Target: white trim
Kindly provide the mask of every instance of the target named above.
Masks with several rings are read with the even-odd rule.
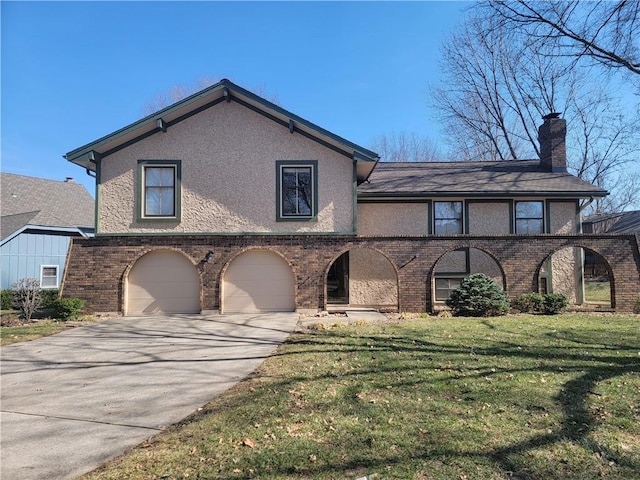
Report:
[[[45,289],[59,289],[59,280],[60,274],[59,276],[60,270],[59,265],[40,265],[40,288]],[[43,285],[43,279],[45,278],[44,273],[44,268],[54,268],[56,273],[55,276],[55,286],[49,285]],[[47,276],[47,278],[52,278],[52,276]]]

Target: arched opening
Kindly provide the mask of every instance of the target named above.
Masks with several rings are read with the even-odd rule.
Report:
[[[156,250],[143,255],[135,262],[127,276],[127,289],[125,311],[129,316],[144,315],[188,313],[197,313],[201,312],[200,295],[200,280],[197,270],[190,260],[180,253],[170,250]]]
[[[585,291],[584,299],[587,304],[601,305],[607,307],[612,307],[612,274],[607,263],[603,257],[597,253],[591,250],[583,249],[584,293]]]
[[[505,285],[504,275],[502,269],[498,263],[492,256],[481,250],[476,248],[460,248],[446,253],[437,261],[434,270],[431,288],[433,303],[433,307],[443,306],[450,296],[452,291],[460,287],[460,282],[469,275],[479,273],[483,273],[492,278],[503,290]]]
[[[295,310],[295,299],[294,276],[290,265],[279,255],[272,251],[264,249],[253,249],[244,252],[233,258],[224,272],[222,282],[222,291],[221,312],[227,313],[291,312]]]
[[[559,293],[564,294],[572,305],[583,305],[587,307],[608,308],[612,307],[612,273],[605,259],[594,251],[578,247],[564,247],[549,255],[540,266],[538,278],[539,293]]]
[[[374,308],[379,310],[396,311],[398,307],[398,284],[397,273],[391,261],[381,253],[373,249],[364,247],[352,249],[342,254],[332,262],[326,277],[326,297],[327,309],[338,310],[342,308]]]

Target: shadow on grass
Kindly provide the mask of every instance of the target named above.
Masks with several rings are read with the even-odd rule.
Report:
[[[566,329],[548,332],[550,346],[540,346],[540,338],[536,346],[524,346],[520,343],[490,340],[488,345],[482,345],[485,341],[472,338],[462,339],[455,345],[445,345],[436,341],[426,341],[412,336],[401,337],[369,335],[348,338],[337,332],[313,333],[291,339],[282,355],[308,354],[311,350],[320,353],[337,348],[343,354],[363,352],[368,353],[406,351],[421,355],[426,363],[435,358],[468,354],[483,358],[506,357],[529,362],[534,361],[536,366],[509,368],[481,368],[473,375],[464,375],[467,379],[474,376],[483,377],[530,372],[558,374],[558,361],[564,374],[572,374],[573,378],[565,382],[553,400],[562,407],[563,421],[548,434],[537,435],[501,448],[487,449],[487,453],[460,450],[438,451],[438,456],[444,454],[450,457],[480,457],[489,458],[513,479],[532,480],[541,478],[540,472],[527,468],[522,462],[528,453],[569,441],[594,455],[631,472],[640,472],[640,458],[630,455],[623,455],[594,440],[591,435],[598,423],[588,406],[589,398],[601,383],[623,375],[640,373],[640,362],[634,357],[640,346],[631,343],[613,342],[613,338],[590,337],[587,331]],[[346,464],[309,467],[307,474],[337,473],[365,466],[371,471],[378,471],[387,465],[406,460],[406,456],[386,454],[383,458],[370,458],[358,460],[349,460]],[[364,378],[369,375],[395,372],[396,366],[375,365],[370,368],[357,368],[350,372],[340,374],[340,378]],[[280,383],[278,388],[287,388],[292,384],[306,381],[304,376]],[[485,321],[486,328],[494,331],[503,329]],[[433,458],[429,452],[413,453],[425,459]],[[405,379],[390,388],[414,383]],[[287,475],[295,473],[291,468],[284,468],[280,473]],[[333,377],[327,374],[323,377],[316,376],[309,380],[320,380]],[[451,380],[456,382],[455,365],[449,365],[453,371]],[[303,345],[304,349],[297,353],[295,345]],[[623,353],[617,356],[614,351]]]

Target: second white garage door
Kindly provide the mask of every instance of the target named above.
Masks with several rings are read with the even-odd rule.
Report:
[[[138,259],[132,268],[128,276],[127,315],[144,315],[200,312],[200,283],[198,274],[193,264],[182,255],[176,252],[167,250],[152,251]]]
[[[285,260],[275,253],[265,250],[251,250],[241,254],[232,261],[224,275],[222,309],[223,313],[291,312],[295,310],[293,273]]]

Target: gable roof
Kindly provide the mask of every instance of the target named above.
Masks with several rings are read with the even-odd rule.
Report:
[[[359,181],[363,181],[368,177],[379,158],[378,154],[330,132],[225,79],[219,82],[140,120],[90,143],[71,151],[64,156],[67,160],[91,171],[96,171],[96,162],[125,147],[161,131],[165,131],[173,125],[223,101],[234,101],[257,112],[288,129],[293,133],[299,133],[349,158],[357,161],[357,175]]]
[[[83,185],[70,181],[61,181],[4,173],[0,173],[1,208],[0,233],[3,240],[27,225],[68,229],[75,229],[79,228],[92,229],[94,225],[94,200]]]
[[[592,215],[583,220],[583,227],[586,224],[591,224],[592,233],[636,233],[640,234],[640,210],[606,214],[598,214]]]
[[[358,186],[358,198],[395,197],[460,196],[468,197],[505,196],[545,196],[579,198],[607,196],[608,192],[567,173],[545,171],[538,160],[514,161],[468,162],[379,162],[368,181]]]

